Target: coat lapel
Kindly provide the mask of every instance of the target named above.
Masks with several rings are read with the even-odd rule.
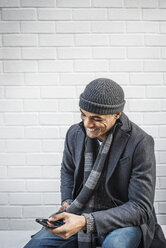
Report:
[[[112,144],[108,161],[108,168],[106,182],[106,186],[108,182],[112,175],[125,148],[127,143],[130,136],[130,128],[129,121],[126,115],[124,114],[122,114],[122,116],[120,120],[122,125],[115,130],[114,136]]]

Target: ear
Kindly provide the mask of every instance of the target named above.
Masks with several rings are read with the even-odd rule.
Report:
[[[122,113],[123,112],[120,112],[114,115],[115,117],[115,119],[119,119]]]

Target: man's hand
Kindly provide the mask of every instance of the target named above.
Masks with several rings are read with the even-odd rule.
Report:
[[[67,202],[63,202],[65,203],[60,207],[58,211],[62,211],[67,209],[67,207],[72,203]]]
[[[46,228],[46,230],[50,232],[55,235],[59,236],[65,239],[69,238],[70,237],[81,230],[82,230],[85,228],[86,224],[86,220],[84,216],[77,215],[64,212],[59,214],[58,214],[49,219],[48,221],[56,221],[60,219],[64,219],[62,220],[66,223],[65,224],[57,228],[53,229]]]

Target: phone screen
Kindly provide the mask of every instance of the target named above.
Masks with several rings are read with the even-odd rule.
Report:
[[[50,222],[51,224],[51,226],[48,222],[48,219],[36,219],[36,222],[44,226],[45,227],[52,229],[56,228],[64,224],[63,220],[54,221]]]

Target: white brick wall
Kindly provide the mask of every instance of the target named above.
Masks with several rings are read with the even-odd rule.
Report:
[[[109,77],[121,84],[124,89],[127,100],[125,110],[129,117],[154,137],[157,166],[157,178],[155,200],[155,206],[159,222],[166,225],[166,75],[165,71],[166,65],[166,3],[162,0],[49,0],[0,0],[0,126],[0,218],[4,220],[0,226],[0,230],[23,230],[39,228],[33,218],[47,216],[58,209],[60,203],[59,182],[61,161],[66,131],[70,125],[80,120],[78,101],[79,95],[87,83],[98,77]]]

